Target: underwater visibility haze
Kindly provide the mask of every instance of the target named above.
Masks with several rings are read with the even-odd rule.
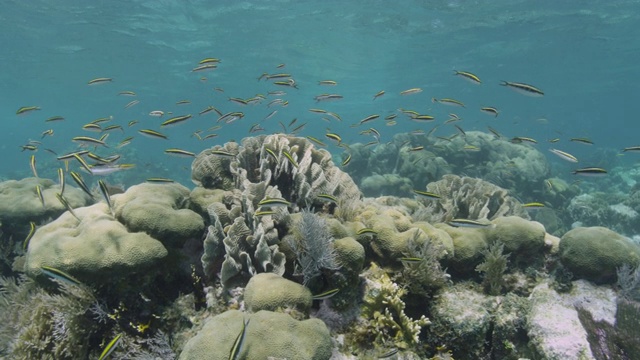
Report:
[[[640,79],[640,1],[368,1],[38,0],[5,0],[0,11],[0,98],[0,152],[0,358],[22,359],[640,359],[640,187],[640,137],[638,90]]]

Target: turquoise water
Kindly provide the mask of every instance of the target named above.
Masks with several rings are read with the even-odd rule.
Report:
[[[166,155],[165,149],[176,148],[195,153],[249,136],[285,132],[306,123],[297,134],[324,140],[338,165],[344,160],[344,149],[325,136],[328,132],[340,135],[344,144],[368,143],[374,138],[360,132],[374,127],[380,134],[379,144],[391,142],[394,135],[420,130],[443,139],[463,132],[496,130],[506,138],[527,137],[538,141],[533,146],[548,159],[550,172],[528,182],[521,178],[522,189],[508,189],[521,203],[543,201],[548,209],[530,211],[531,217],[545,223],[546,231],[561,236],[575,225],[604,225],[639,241],[636,215],[620,215],[638,205],[632,186],[640,181],[637,152],[621,152],[624,147],[640,146],[638,84],[640,80],[639,49],[640,1],[390,1],[374,0],[342,1],[64,0],[6,0],[0,3],[0,128],[2,159],[0,163],[0,181],[32,177],[30,161],[35,160],[38,176],[57,180],[57,170],[68,166],[56,157],[78,150],[91,150],[101,157],[120,156],[119,164],[134,164],[133,168],[102,177],[82,173],[86,182],[95,189],[100,178],[110,186],[126,188],[152,177],[171,178],[191,188],[191,158]],[[119,328],[129,332],[129,345],[143,336],[135,333],[133,321],[152,323],[135,310],[164,307],[177,296],[154,282],[155,293],[164,303],[147,300],[145,293],[133,294],[131,320],[93,326],[88,353],[98,355]],[[577,178],[570,173],[573,169],[592,166],[607,169],[609,178]],[[545,96],[526,96],[500,84],[504,81],[528,84],[543,91]],[[100,125],[122,127],[106,134],[84,131],[83,126],[101,118],[110,119]],[[227,125],[214,112],[198,115],[212,105],[222,113],[243,112],[245,117]],[[105,147],[84,147],[71,139],[80,136],[99,137],[105,135]],[[431,123],[416,123],[400,112],[403,108],[436,117]],[[399,163],[400,145],[384,154],[384,146],[373,145],[368,149],[383,149],[378,160]],[[280,86],[262,75],[286,73],[298,87]],[[200,271],[200,239],[184,247]],[[221,59],[213,72],[192,71],[205,58]],[[570,163],[547,151],[554,147],[580,158],[579,164]],[[193,117],[174,127],[161,127],[163,121],[182,114]],[[544,189],[546,180],[557,177],[566,180],[565,189]],[[479,85],[455,75],[455,70],[472,72],[483,81]],[[162,132],[168,139],[146,138],[138,132],[144,128]],[[340,94],[341,100],[318,103],[314,98],[324,93]],[[8,240],[26,237],[27,221],[22,229],[0,236]],[[449,98],[463,102],[465,107],[450,107],[431,100]],[[189,277],[181,290],[200,289],[204,283]],[[440,179],[412,179],[408,193],[426,183]],[[450,281],[479,280],[473,265],[467,275]],[[247,99],[264,96],[252,105],[240,105],[229,98]],[[340,115],[341,121],[308,110],[321,109]],[[583,195],[591,196],[597,190],[606,191],[594,200],[573,201]],[[181,269],[170,283],[175,285],[191,272]],[[497,118],[479,111],[483,106],[499,109]],[[120,311],[119,299],[106,299],[110,310]],[[449,164],[468,167],[468,158],[459,157]],[[82,171],[79,162],[69,161],[69,170]],[[112,79],[100,85],[88,85],[95,78]],[[423,303],[408,310],[417,319]],[[577,143],[570,138],[588,138],[594,145]],[[21,262],[3,261],[4,272]],[[376,119],[359,126],[361,119],[378,114]],[[18,116],[20,107],[39,108]],[[401,92],[416,88],[422,92],[404,96]],[[129,146],[117,146],[127,137],[133,137]],[[614,212],[610,205],[631,204]],[[338,82],[334,87],[318,83],[328,80]],[[153,111],[164,111],[163,117],[149,116]],[[63,121],[45,121],[54,116],[63,116]],[[462,120],[448,124],[453,113]],[[341,168],[355,176],[354,166]],[[277,98],[289,105],[269,103]],[[206,285],[217,284],[216,279],[206,279]],[[250,131],[257,125],[263,128],[259,133]],[[392,124],[384,118],[397,115]],[[502,174],[510,172],[500,163]],[[120,94],[135,91],[135,97]],[[562,278],[556,272],[547,278]]]
[[[281,131],[278,120],[287,125],[294,117],[308,124],[300,134],[323,138],[326,129],[340,134],[346,143],[370,141],[348,126],[371,114],[387,115],[402,107],[437,116],[434,124],[418,124],[399,117],[395,126],[386,127],[381,118],[370,124],[382,132],[381,142],[390,141],[392,134],[421,128],[427,131],[454,112],[465,120],[459,124],[464,130],[495,128],[507,137],[525,136],[537,139],[541,150],[546,152],[548,138],[562,137],[557,147],[587,161],[599,149],[619,149],[639,144],[634,117],[640,111],[635,92],[640,75],[637,60],[637,1],[536,1],[401,1],[390,6],[388,1],[218,1],[213,5],[206,1],[33,1],[6,1],[0,16],[2,43],[0,80],[3,160],[0,164],[0,177],[13,179],[28,176],[30,151],[19,151],[30,139],[43,141],[36,156],[40,176],[53,178],[60,163],[45,147],[61,154],[79,148],[69,140],[76,136],[97,136],[81,129],[84,124],[101,117],[114,116],[110,123],[124,126],[124,133],[112,132],[107,141],[111,148],[98,150],[99,155],[123,154],[122,163],[135,163],[138,176],[129,174],[120,181],[135,182],[155,175],[188,182],[189,159],[168,157],[162,150],[173,146],[195,152],[223,142],[248,136],[251,125],[260,122],[267,133]],[[217,116],[196,114],[211,104],[223,112],[244,111],[246,117],[217,131],[219,137],[199,142],[192,133],[216,125]],[[195,115],[186,124],[163,130],[170,140],[147,139],[136,132],[143,128],[158,130],[163,119],[147,116],[152,110]],[[285,90],[288,107],[266,106],[270,98],[257,106],[243,106],[228,101],[229,97],[247,98],[274,90]],[[263,73],[290,72],[300,89],[284,89],[256,79]],[[502,79],[535,85],[546,93],[541,99],[524,96],[498,85]],[[219,66],[214,72],[194,73],[190,71],[205,57],[221,58]],[[307,110],[316,106],[339,114],[344,122],[326,121]],[[467,104],[465,110],[432,104],[430,98],[455,98]],[[479,87],[452,75],[454,69],[473,72],[483,80]],[[341,101],[315,104],[313,97],[327,91],[345,96]],[[566,141],[570,137],[588,137],[596,143],[593,148]],[[500,115],[495,119],[477,110],[482,106],[498,107]],[[112,83],[88,87],[87,81],[99,77],[114,78]],[[39,106],[42,110],[22,116],[15,116],[21,106]],[[119,150],[113,146],[127,136],[134,136],[133,144]],[[417,86],[424,92],[403,98],[398,92]],[[436,134],[444,137],[456,133],[455,127],[441,127]],[[319,86],[318,80],[337,80],[338,86]],[[63,122],[44,122],[54,114],[66,117]],[[116,95],[125,90],[137,92],[135,98]],[[41,132],[52,128],[55,135],[41,139]],[[372,102],[372,96],[382,89],[387,94]],[[141,103],[125,110],[124,106],[136,98]],[[272,110],[279,110],[271,119],[263,120]],[[547,152],[551,162],[565,164]],[[127,124],[131,119],[140,121],[130,129]],[[192,104],[175,105],[185,98]]]

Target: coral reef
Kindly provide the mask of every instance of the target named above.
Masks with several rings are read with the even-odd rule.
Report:
[[[299,321],[286,314],[264,311],[248,314],[233,310],[210,318],[197,335],[188,341],[179,357],[180,360],[221,359],[229,359],[232,353],[232,349],[237,338],[242,336],[242,341],[237,350],[237,358],[250,359],[286,358],[291,359],[326,360],[331,358],[332,349],[331,338],[328,330],[322,321],[315,319]]]
[[[13,359],[86,359],[92,352],[90,338],[96,335],[99,328],[97,323],[92,319],[90,310],[96,300],[93,295],[87,288],[70,285],[60,282],[60,289],[58,294],[51,294],[31,280],[23,278],[17,282],[12,278],[0,278],[0,356],[9,355]]]
[[[362,206],[359,214],[352,221],[344,225],[351,230],[354,237],[365,246],[367,250],[373,252],[379,262],[384,263],[396,260],[404,256],[403,253],[407,251],[408,242],[412,238],[417,244],[421,244],[429,238],[444,249],[443,255],[451,255],[453,251],[453,244],[450,236],[445,232],[425,222],[419,221],[414,222],[407,209],[380,201],[367,200]],[[359,234],[357,233],[364,228],[372,231]]]
[[[466,359],[475,359],[482,358],[486,351],[484,344],[492,327],[492,314],[498,305],[495,299],[482,294],[465,284],[461,283],[448,288],[436,297],[429,307],[433,324],[428,329],[427,342],[434,346],[442,346],[443,344],[453,352],[456,359],[459,355]]]
[[[277,248],[287,232],[289,215],[303,208],[332,212],[336,205],[328,206],[327,200],[318,195],[333,197],[340,202],[361,199],[360,192],[348,175],[336,167],[331,160],[331,154],[325,150],[316,148],[306,139],[276,134],[243,139],[241,146],[230,142],[223,147],[217,146],[198,155],[192,166],[194,182],[209,188],[229,190],[223,193],[213,193],[198,189],[198,208],[207,210],[211,221],[204,244],[205,251],[202,257],[202,265],[208,278],[212,279],[219,270],[223,284],[230,285],[230,281],[240,275],[245,279],[259,272],[272,272],[282,275],[285,270],[285,257]],[[283,199],[291,206],[261,206],[260,202],[268,198]],[[304,267],[308,280],[316,276],[319,268]],[[224,246],[224,260],[220,266],[216,261],[223,253]],[[296,248],[304,256],[303,248]]]
[[[280,198],[281,194],[276,188],[268,186],[264,183],[249,186],[243,193],[237,190],[218,193],[214,196],[199,196],[199,207],[205,207],[212,225],[208,226],[204,244],[204,252],[201,259],[204,272],[208,279],[213,279],[219,271],[222,283],[226,286],[231,284],[230,280],[250,277],[259,272],[274,272],[280,275],[284,273],[285,256],[278,249],[279,238],[275,223],[283,221],[284,216],[288,214],[288,210],[283,207],[274,208],[273,213],[265,216],[254,216],[259,202],[265,198]],[[208,193],[216,190],[200,190],[199,193]],[[224,254],[224,262],[217,260]]]
[[[442,268],[440,261],[445,255],[443,246],[428,238],[421,245],[415,239],[409,239],[407,246],[407,250],[403,253],[406,260],[402,262],[403,267],[398,277],[397,282],[405,286],[410,294],[424,298],[430,297],[436,290],[442,287],[447,283],[449,276]]]
[[[516,266],[520,265],[524,266],[539,262],[542,258],[541,254],[545,251],[546,229],[540,223],[533,221],[529,221],[517,216],[504,216],[491,221],[494,225],[486,230],[486,235],[488,243],[500,243],[504,245],[504,251],[510,253],[510,261]]]
[[[626,264],[634,267],[640,265],[640,247],[628,239],[606,228],[600,227],[581,227],[570,230],[561,238],[559,250],[560,260],[576,277],[602,283],[610,283],[615,281],[616,269]]]
[[[585,281],[580,280],[575,282],[571,293],[559,294],[552,290],[547,283],[542,283],[535,288],[531,296],[532,309],[527,318],[527,333],[530,339],[531,346],[540,358],[551,359],[594,359],[587,332],[583,326],[577,308],[587,310],[593,318],[611,325],[615,323],[616,297],[612,290],[602,287],[597,287]]]
[[[234,155],[238,153],[239,145],[235,142],[226,142],[223,146],[217,145],[210,149],[205,150],[199,154],[193,162],[191,168],[191,177],[193,182],[197,185],[206,189],[213,189],[232,190],[235,185],[229,166],[232,160],[228,157],[223,155],[217,155],[220,151]]]
[[[317,195],[328,194],[338,197],[356,198],[360,196],[360,192],[349,176],[334,165],[330,153],[323,149],[316,149],[312,143],[306,139],[278,134],[244,138],[242,144],[230,143],[204,151],[197,156],[192,165],[192,177],[195,183],[206,188],[216,188],[226,190],[236,189],[243,191],[252,184],[263,183],[277,188],[285,199],[302,207],[320,203]],[[220,155],[221,151],[232,156]]]
[[[379,190],[391,190],[384,195],[408,196],[411,189],[422,189],[428,184],[450,173],[465,173],[470,177],[480,178],[519,193],[530,193],[539,188],[539,184],[549,173],[549,166],[544,155],[534,148],[525,144],[516,144],[483,132],[467,131],[466,135],[452,138],[437,138],[433,141],[428,135],[396,134],[390,142],[368,148],[361,144],[353,144],[347,152],[351,155],[351,162],[348,168],[349,173],[360,186],[366,196],[380,196]],[[402,188],[390,188],[391,181],[397,185],[403,184]],[[409,151],[423,145],[423,150]]]
[[[380,196],[384,195],[389,196],[406,196],[412,192],[413,185],[409,179],[401,177],[399,174],[373,174],[362,179],[360,186],[362,192],[368,196]]]
[[[628,264],[625,264],[618,268],[616,273],[617,277],[617,284],[619,291],[619,295],[623,298],[632,301],[640,302],[640,265],[634,268]]]

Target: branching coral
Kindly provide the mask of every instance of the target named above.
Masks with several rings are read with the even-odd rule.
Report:
[[[422,328],[431,323],[424,315],[415,320],[404,314],[405,304],[402,298],[407,291],[391,280],[384,270],[372,263],[367,280],[361,315],[363,320],[356,325],[355,334],[360,340],[381,348],[397,347],[403,349],[416,344]]]

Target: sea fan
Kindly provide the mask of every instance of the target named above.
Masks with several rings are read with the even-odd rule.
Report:
[[[333,271],[338,269],[335,251],[333,247],[333,238],[328,231],[328,226],[325,220],[321,217],[309,211],[301,211],[302,219],[298,225],[299,239],[292,240],[288,243],[297,256],[297,273],[302,275],[304,285],[306,285],[313,279],[321,275],[325,271]]]

